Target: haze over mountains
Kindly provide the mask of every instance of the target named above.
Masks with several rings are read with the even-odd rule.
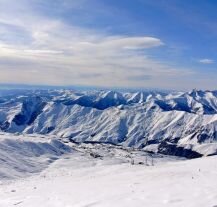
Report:
[[[198,157],[204,154],[208,155],[216,153],[217,129],[217,91],[205,91],[193,90],[189,92],[176,92],[172,93],[160,92],[136,92],[94,91],[52,90],[23,90],[17,91],[9,90],[6,94],[2,94],[0,108],[0,127],[2,131],[12,133],[43,134],[56,135],[59,137],[68,138],[72,141],[79,142],[97,142],[117,144],[129,147],[143,148],[151,151],[188,157]]]

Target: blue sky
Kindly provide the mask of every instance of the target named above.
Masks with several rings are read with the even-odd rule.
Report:
[[[48,0],[0,0],[0,83],[9,83],[59,85],[74,85],[133,88],[153,88],[187,90],[194,88],[205,89],[216,89],[217,71],[217,2],[213,0],[160,0],[156,1],[148,0]]]

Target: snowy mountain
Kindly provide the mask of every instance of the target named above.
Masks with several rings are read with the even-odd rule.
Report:
[[[68,138],[72,141],[77,142],[98,142],[118,144],[129,147],[143,148],[149,151],[156,151],[167,154],[189,157],[198,157],[204,155],[217,154],[217,91],[198,91],[166,93],[162,92],[145,92],[129,93],[110,91],[90,91],[86,92],[67,90],[27,90],[13,91],[9,90],[1,94],[0,101],[0,129],[5,132],[13,133],[42,134],[56,135],[63,138]]]

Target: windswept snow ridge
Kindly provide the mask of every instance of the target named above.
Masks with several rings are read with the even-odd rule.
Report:
[[[52,138],[44,138],[36,136],[27,137],[23,136],[16,136],[8,134],[1,134],[0,137],[0,182],[3,180],[14,179],[18,178],[25,177],[34,173],[37,173],[43,170],[51,163],[56,160],[60,158],[61,155],[71,153],[72,149],[56,139]]]
[[[97,91],[85,92],[66,90],[40,90],[30,91],[26,90],[17,92],[9,91],[0,97],[0,129],[5,132],[34,134],[32,133],[55,135],[77,142],[96,142],[117,144],[129,147],[144,148],[150,151],[160,152],[166,154],[182,156],[192,158],[204,155],[212,155],[217,153],[217,91],[199,91],[167,93],[159,92],[147,92],[125,93],[110,91]]]

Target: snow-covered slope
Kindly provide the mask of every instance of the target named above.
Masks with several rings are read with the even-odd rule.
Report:
[[[55,136],[24,135],[16,135],[4,133],[0,133],[0,184],[19,178],[22,178],[41,173],[57,160],[66,158],[74,159],[74,167],[77,169],[82,166],[85,161],[85,165],[92,166],[96,165],[96,162],[101,163],[104,165],[111,165],[129,163],[136,165],[156,165],[171,161],[184,160],[180,158],[163,155],[148,153],[143,150],[122,147],[109,144],[94,144],[90,143],[88,144],[82,143],[78,144],[70,142],[64,139],[59,139]]]
[[[173,162],[169,161],[164,158],[154,158],[154,165],[148,159],[148,165],[126,162],[124,161],[129,159],[128,155],[141,159],[142,155],[138,154],[134,150],[130,153],[121,149],[113,147],[106,147],[98,145],[82,145],[76,149],[79,151],[64,155],[59,159],[51,164],[42,172],[34,176],[5,183],[0,184],[0,207],[7,207],[17,206],[22,207],[36,207],[40,206],[47,207],[85,207],[89,206],[98,207],[108,207],[112,206],[117,207],[139,207],[143,206],[158,207],[166,206],[167,207],[181,207],[185,206],[192,207],[212,207],[216,206],[217,193],[216,170],[217,167],[216,156],[189,160],[185,160]],[[89,156],[94,153],[98,153],[98,156]],[[143,155],[144,159],[147,156]]]
[[[73,141],[80,142],[94,141],[95,142],[105,142],[143,148],[150,150],[157,149],[160,153],[177,155],[189,157],[198,157],[203,154],[208,155],[217,153],[216,140],[217,142],[217,91],[198,91],[169,93],[157,92],[147,92],[125,93],[110,91],[97,91],[85,92],[65,90],[42,90],[30,91],[19,91],[15,94],[9,91],[0,97],[0,127],[2,131],[14,133],[18,132],[56,135],[60,137],[66,137]]]
[[[17,136],[9,134],[0,134],[0,184],[3,180],[7,180],[14,179],[29,176],[39,172],[43,170],[51,163],[60,158],[61,155],[71,153],[72,149],[56,139],[52,138],[44,138],[36,136],[30,136],[26,137],[21,135]]]

